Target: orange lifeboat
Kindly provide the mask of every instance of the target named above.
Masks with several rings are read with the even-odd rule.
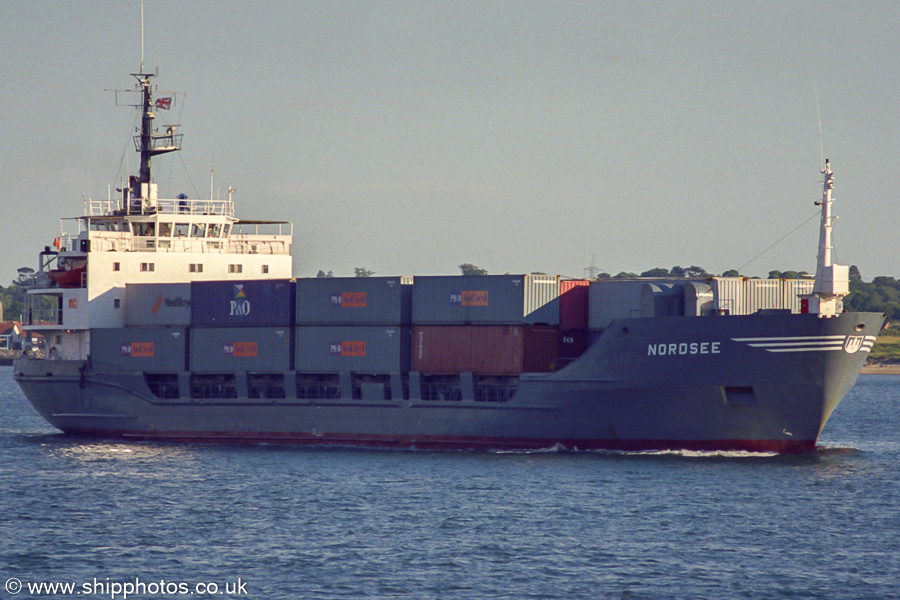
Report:
[[[75,260],[69,259],[57,269],[50,270],[48,274],[53,281],[60,287],[67,288],[77,288],[84,287],[87,264],[86,260]]]

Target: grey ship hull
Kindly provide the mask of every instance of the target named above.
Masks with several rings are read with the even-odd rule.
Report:
[[[333,444],[429,448],[542,448],[639,450],[648,449],[734,450],[795,452],[813,449],[829,415],[854,384],[883,321],[883,314],[846,313],[834,318],[789,314],[710,317],[660,317],[614,321],[580,359],[554,373],[521,375],[515,395],[506,402],[478,402],[465,382],[474,379],[465,373],[459,401],[421,400],[416,374],[410,374],[408,391],[392,393],[392,400],[366,398],[300,399],[288,392],[284,398],[189,398],[183,387],[179,398],[158,398],[149,390],[142,373],[105,373],[94,370],[88,362],[18,359],[14,376],[28,399],[47,421],[64,432],[83,435],[148,440]]]

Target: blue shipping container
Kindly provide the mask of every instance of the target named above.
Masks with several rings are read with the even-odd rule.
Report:
[[[412,296],[412,277],[322,277],[296,280],[296,321],[297,325],[335,325],[340,324],[397,325],[410,323]]]
[[[182,327],[127,327],[129,328],[91,329],[91,342],[90,359],[92,367],[99,371],[127,372],[176,373],[185,370],[187,335],[186,329]]]
[[[434,325],[441,324],[486,324],[499,325],[540,324],[557,325],[559,321],[559,300],[560,286],[558,277],[538,274],[519,275],[449,276],[416,276],[414,280],[413,301],[413,323]]]
[[[410,327],[390,326],[356,326],[309,326],[296,328],[296,371],[308,373],[335,373],[343,371],[374,374],[379,373],[408,372],[410,359]]]
[[[260,372],[282,372],[290,370],[291,360],[291,329],[278,327],[238,328],[214,327],[216,328],[192,328],[190,334],[190,370],[196,373],[231,373],[237,371]]]
[[[293,281],[285,279],[270,280],[212,281],[195,281],[191,283],[191,317],[192,327],[233,327],[237,326],[272,327],[289,326],[293,324],[294,310],[294,288]]]

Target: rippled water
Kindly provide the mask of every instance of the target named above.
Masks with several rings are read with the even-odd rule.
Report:
[[[824,450],[803,456],[682,453],[612,454],[373,451],[287,447],[98,442],[59,435],[32,410],[12,380],[10,367],[0,368],[0,598],[124,598],[127,584],[146,586],[131,598],[563,598],[567,599],[900,598],[900,432],[900,377],[863,376],[833,416],[821,439]],[[27,586],[42,582],[71,582],[79,586],[74,594],[30,592]],[[197,594],[197,584],[218,584],[218,594]],[[1,586],[14,577],[23,589],[17,596]]]

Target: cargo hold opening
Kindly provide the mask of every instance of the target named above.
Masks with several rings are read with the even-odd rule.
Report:
[[[192,374],[190,380],[190,388],[191,398],[202,399],[237,398],[237,393],[236,376],[230,372],[226,374]]]
[[[735,406],[756,406],[758,403],[756,395],[752,386],[724,386],[722,389],[723,399],[725,404]]]
[[[286,398],[285,382],[283,373],[248,373],[248,392],[250,398],[277,399],[282,399]]]

